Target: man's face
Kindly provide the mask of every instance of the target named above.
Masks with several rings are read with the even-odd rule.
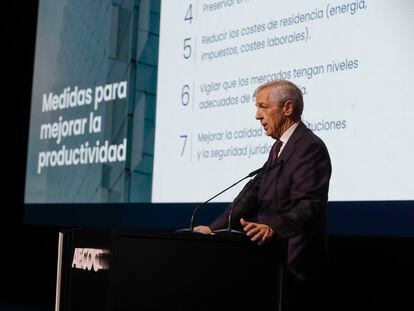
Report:
[[[272,90],[272,87],[265,87],[264,89],[260,90],[256,96],[256,119],[260,121],[261,124],[266,132],[266,135],[270,136],[275,139],[279,139],[282,133],[282,128],[285,122],[285,115],[284,106],[281,107],[269,96]]]

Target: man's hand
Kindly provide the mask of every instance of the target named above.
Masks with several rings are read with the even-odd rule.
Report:
[[[268,241],[273,237],[274,233],[274,231],[268,226],[264,224],[262,224],[251,222],[247,222],[242,218],[241,217],[240,222],[243,227],[245,232],[246,232],[247,236],[251,237],[251,240],[258,243],[258,245],[262,245],[264,243]]]
[[[199,231],[206,234],[210,234],[212,233],[211,229],[207,226],[196,226],[194,229],[194,230]]]

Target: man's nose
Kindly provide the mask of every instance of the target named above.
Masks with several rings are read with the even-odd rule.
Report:
[[[262,117],[258,109],[257,108],[255,115],[255,119],[257,120],[261,120],[262,118]]]

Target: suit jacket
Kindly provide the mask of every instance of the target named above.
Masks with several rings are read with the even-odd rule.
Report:
[[[249,219],[270,226],[275,233],[275,237],[286,243],[287,249],[287,269],[299,280],[310,278],[326,264],[328,253],[326,209],[327,205],[329,182],[331,174],[331,163],[328,151],[322,140],[318,137],[301,122],[300,122],[280,154],[278,159],[282,164],[267,172],[259,174],[246,185],[233,202],[232,229],[240,225],[240,218]],[[231,206],[209,226],[213,231],[227,226],[227,221]],[[265,165],[269,165],[269,158]]]

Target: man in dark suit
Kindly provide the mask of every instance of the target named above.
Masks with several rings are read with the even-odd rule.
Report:
[[[232,227],[240,226],[251,239],[261,245],[272,239],[278,239],[287,245],[287,287],[286,297],[288,310],[300,310],[318,306],[318,299],[322,276],[326,267],[328,256],[326,213],[331,166],[330,158],[326,147],[322,140],[318,137],[301,122],[301,116],[303,109],[303,99],[301,90],[290,81],[276,80],[260,86],[255,90],[256,104],[256,118],[260,122],[267,134],[276,140],[265,165],[269,167],[276,160],[281,164],[266,172],[258,175],[247,184],[233,202]],[[207,233],[226,227],[230,207],[209,226],[199,226],[194,229]]]

